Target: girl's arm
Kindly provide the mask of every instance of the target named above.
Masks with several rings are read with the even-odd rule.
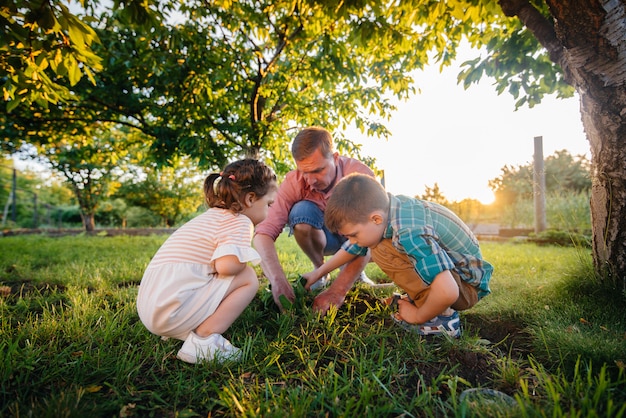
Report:
[[[215,260],[215,269],[219,275],[229,276],[238,274],[246,267],[246,263],[240,262],[238,257],[234,255],[227,255],[220,257]]]

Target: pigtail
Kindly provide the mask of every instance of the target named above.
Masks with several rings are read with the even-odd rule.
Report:
[[[219,188],[221,180],[221,175],[217,173],[212,173],[205,179],[204,184],[203,190],[204,190],[205,201],[208,207],[216,207],[219,202]]]
[[[267,193],[270,187],[275,186],[276,177],[272,170],[261,162],[253,159],[244,159],[228,164],[221,173],[215,173],[211,174],[205,179],[204,188],[205,199],[209,207],[216,207],[230,210],[236,213],[241,212],[244,207],[243,202],[247,193],[254,193],[257,198],[261,197]]]

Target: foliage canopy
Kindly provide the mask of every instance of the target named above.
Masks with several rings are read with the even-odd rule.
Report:
[[[393,113],[392,97],[403,99],[414,92],[412,75],[429,62],[450,63],[464,38],[474,47],[485,46],[487,57],[467,62],[459,80],[467,87],[485,74],[495,78],[499,92],[507,90],[519,99],[518,105],[537,103],[543,94],[556,92],[563,95],[571,93],[539,44],[518,20],[504,16],[496,1],[455,0],[443,2],[409,1],[397,2],[352,0],[340,3],[308,0],[180,2],[172,0],[160,2],[136,2],[114,3],[84,2],[84,14],[68,16],[62,1],[50,1],[46,17],[56,21],[47,32],[28,2],[17,2],[3,12],[4,25],[14,29],[6,34],[6,55],[1,56],[5,98],[12,119],[0,118],[4,149],[15,149],[22,141],[36,143],[52,135],[65,135],[77,129],[89,134],[91,125],[105,120],[127,125],[144,133],[154,159],[165,164],[181,153],[198,158],[204,167],[220,167],[228,161],[245,155],[268,158],[281,173],[291,165],[287,144],[298,129],[308,125],[322,125],[336,132],[337,150],[358,155],[358,147],[339,133],[352,124],[370,135],[389,136],[383,122]],[[31,46],[48,61],[59,45],[43,42],[50,35],[67,43],[64,53],[76,55],[81,65],[62,64],[73,72],[69,78],[58,67],[38,68],[52,80],[44,90],[25,81],[29,63],[15,38],[27,36],[42,42]],[[21,73],[8,67],[7,62],[21,63]],[[81,38],[74,34],[82,27],[87,34]],[[45,89],[59,92],[55,97]]]

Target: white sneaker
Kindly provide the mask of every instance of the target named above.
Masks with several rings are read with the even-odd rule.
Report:
[[[319,290],[325,288],[327,284],[328,275],[325,275],[312,285],[310,286],[310,290],[313,291]]]
[[[215,333],[203,338],[192,332],[191,332],[176,355],[181,360],[193,364],[205,361],[210,361],[214,359],[221,361],[229,360],[236,361],[240,359],[241,355],[241,350],[233,345],[220,334]]]
[[[366,274],[364,270],[359,276],[356,281],[358,283],[362,283],[370,286],[374,286],[377,284],[369,278]]]

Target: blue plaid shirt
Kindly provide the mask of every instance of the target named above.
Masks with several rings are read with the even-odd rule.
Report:
[[[389,222],[383,238],[391,239],[394,246],[400,253],[407,254],[413,263],[416,271],[429,286],[440,271],[454,270],[462,279],[477,288],[479,299],[490,293],[489,283],[494,267],[482,258],[478,241],[465,223],[454,213],[442,205],[400,195],[396,196],[389,194],[390,201]],[[342,248],[352,254],[365,255],[368,249],[353,245],[346,241]]]

